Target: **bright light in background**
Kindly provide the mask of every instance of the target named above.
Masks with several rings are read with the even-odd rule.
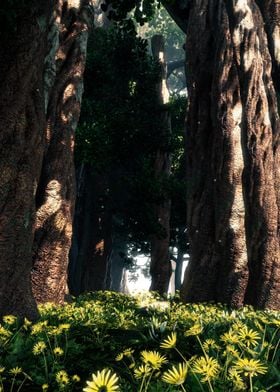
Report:
[[[138,256],[136,261],[137,269],[139,272],[137,280],[129,280],[136,275],[132,274],[128,269],[127,274],[128,279],[127,284],[127,286],[129,290],[130,293],[137,292],[149,291],[149,290],[151,283],[151,278],[146,277],[143,273],[143,269],[145,269],[149,259],[149,257],[145,256]],[[184,275],[185,269],[188,263],[188,260],[187,260],[183,262],[183,264],[181,282],[183,282]],[[175,274],[173,273],[170,280],[169,288],[168,292],[173,294],[172,291],[171,287],[175,287],[171,284],[172,279],[175,279]]]

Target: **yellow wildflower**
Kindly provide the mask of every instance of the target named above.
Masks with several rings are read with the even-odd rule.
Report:
[[[246,386],[244,382],[239,373],[235,370],[231,368],[228,373],[228,378],[233,384],[233,390],[236,391],[242,391],[246,390]]]
[[[9,370],[10,375],[11,374],[14,375],[14,376],[19,374],[23,372],[23,371],[21,367],[15,367]]]
[[[191,336],[200,335],[203,330],[203,326],[202,328],[201,324],[194,324],[190,329],[186,331],[184,335],[187,336]]]
[[[131,357],[134,352],[134,350],[130,348],[129,348],[127,350],[126,348],[123,352],[123,355],[126,356]]]
[[[4,328],[4,327],[0,325],[0,337],[3,338],[8,338],[13,334],[8,330]]]
[[[167,362],[167,360],[165,356],[158,353],[159,352],[153,351],[147,351],[145,350],[141,352],[141,357],[144,363],[148,365],[152,368],[155,369],[159,369],[163,364]]]
[[[59,347],[55,347],[53,350],[53,353],[57,356],[62,356],[64,353],[63,349]]]
[[[117,361],[121,361],[124,357],[123,353],[120,353],[116,356],[115,360]]]
[[[79,382],[80,381],[80,377],[76,374],[72,376],[73,383],[74,382]]]
[[[3,317],[3,321],[7,324],[11,325],[15,323],[17,319],[14,315],[7,315]]]
[[[227,344],[238,344],[239,342],[239,338],[236,332],[237,331],[230,330],[229,331],[225,333],[221,336],[220,340]]]
[[[32,351],[34,355],[38,355],[42,353],[46,348],[46,345],[44,341],[40,341],[38,342],[33,346],[33,350]]]
[[[134,374],[136,379],[140,379],[150,374],[151,374],[152,370],[150,366],[143,364],[145,365],[140,365],[138,368],[134,369]]]
[[[118,378],[115,373],[112,373],[112,371],[108,369],[104,369],[100,372],[98,370],[96,374],[92,374],[92,381],[87,381],[88,386],[83,389],[84,392],[115,392],[119,391],[118,382]]]
[[[67,385],[69,382],[69,378],[67,372],[63,370],[59,371],[56,375],[56,380],[58,384]]]
[[[206,339],[203,344],[203,347],[205,351],[209,351],[211,349],[218,349],[219,347],[214,339]]]
[[[207,356],[205,357],[201,357],[195,360],[193,364],[192,371],[203,376],[201,380],[203,382],[207,382],[211,380],[216,378],[220,370],[220,366],[217,360],[214,358]]]
[[[254,377],[258,374],[265,374],[267,371],[267,367],[258,360],[245,358],[239,358],[234,364],[233,369],[237,371],[237,372],[245,375],[246,376]]]
[[[170,349],[174,348],[176,346],[177,336],[176,332],[172,332],[160,345],[161,348]]]
[[[177,366],[172,366],[172,368],[167,371],[163,373],[162,380],[167,383],[176,385],[180,385],[184,383],[187,376],[187,366],[186,362],[182,363],[178,363],[180,364]]]
[[[251,329],[247,329],[249,328],[246,326],[244,326],[241,330],[237,332],[237,335],[240,341],[246,345],[248,347],[252,346],[256,346],[258,344],[258,340],[261,339],[260,335],[255,331]]]

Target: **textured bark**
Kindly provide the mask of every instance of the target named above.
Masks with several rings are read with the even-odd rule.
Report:
[[[43,69],[47,46],[47,27],[54,1],[47,2],[38,0],[22,13],[17,15],[9,35],[0,28],[0,131],[0,181],[1,185],[0,194],[0,314],[14,314],[31,318],[35,318],[37,314],[36,306],[31,290],[30,273],[32,265],[32,232],[35,202],[34,196],[41,166],[43,150],[43,131],[45,124],[43,83]],[[16,11],[12,9],[9,3],[4,1],[1,5],[5,12],[9,12],[14,16]]]
[[[150,266],[151,282],[150,290],[157,291],[161,294],[167,293],[171,274],[171,267],[169,251],[170,233],[170,200],[165,200],[159,205],[155,206],[158,221],[165,233],[164,238],[160,238],[158,235],[154,235],[151,241],[151,264]],[[162,35],[155,35],[152,39],[152,49],[154,58],[158,60],[161,65],[161,82],[158,87],[158,99],[160,104],[163,105],[167,103],[169,98],[166,82],[167,69],[164,50],[164,40]],[[171,164],[170,155],[165,146],[160,147],[155,158],[154,171],[156,176],[169,175]],[[164,132],[171,132],[170,116],[167,110],[164,110],[162,114],[159,122],[164,130]]]
[[[73,210],[74,209],[75,189],[73,156],[74,134],[79,118],[82,92],[83,88],[83,75],[85,64],[87,39],[91,16],[87,0],[81,1],[68,1],[60,0],[56,11],[56,15],[52,29],[54,36],[47,63],[46,77],[47,87],[51,88],[46,93],[47,110],[46,145],[42,170],[36,198],[37,202],[37,208],[33,254],[32,284],[34,296],[38,302],[63,302],[67,287],[67,278],[68,256],[71,243]]]
[[[193,4],[190,11],[187,36],[189,105],[187,131],[187,170],[188,186],[187,205],[188,225],[191,249],[190,263],[186,271],[182,294],[186,301],[222,301],[238,307],[247,302],[259,307],[279,308],[280,299],[279,196],[279,120],[275,90],[271,69],[272,63],[262,15],[254,0],[210,1],[202,0]]]
[[[112,226],[111,219],[111,214],[107,206],[106,191],[108,187],[106,178],[93,172],[93,168],[89,165],[85,165],[78,181],[78,196],[76,205],[74,225],[74,231],[69,270],[69,286],[71,294],[77,295],[83,292],[99,290],[105,290],[107,283],[108,269],[112,246],[111,233]]]

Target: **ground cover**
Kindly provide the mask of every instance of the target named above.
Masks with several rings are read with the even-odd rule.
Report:
[[[226,391],[267,391],[280,392],[280,312],[270,311],[256,311],[249,306],[235,311],[221,304],[182,304],[177,297],[164,300],[152,294],[140,294],[133,296],[128,296],[111,292],[98,292],[82,296],[65,305],[56,306],[52,304],[40,306],[40,319],[33,324],[28,320],[19,320],[10,315],[5,316],[1,322],[0,331],[0,391],[77,391],[96,392],[135,391],[140,392],[181,391]]]

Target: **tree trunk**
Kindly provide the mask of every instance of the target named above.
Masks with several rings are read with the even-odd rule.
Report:
[[[75,195],[74,166],[73,162],[74,132],[78,123],[83,87],[83,75],[85,64],[88,29],[91,19],[89,4],[89,0],[79,1],[74,0],[68,1],[60,0],[56,12],[53,29],[57,31],[57,38],[53,42],[50,52],[47,74],[51,75],[55,73],[54,81],[47,77],[50,90],[46,95],[47,107],[46,147],[40,180],[36,197],[37,207],[33,253],[32,283],[34,296],[38,302],[63,302],[67,287],[67,277],[68,255],[71,243],[72,223]]]
[[[74,231],[69,270],[69,286],[71,294],[78,295],[83,292],[99,290],[103,290],[106,288],[109,262],[112,247],[111,234],[112,227],[111,216],[108,206],[106,191],[108,187],[106,177],[96,174],[91,165],[84,165],[83,171],[78,182],[78,194],[76,206],[74,225]]]
[[[188,301],[204,301],[215,300],[237,306],[247,303],[260,307],[279,308],[280,298],[280,263],[279,218],[280,198],[279,168],[280,163],[279,148],[279,120],[276,96],[272,73],[272,61],[262,15],[254,0],[231,0],[226,2],[203,0],[192,4],[188,21],[187,42],[189,104],[187,130],[187,173],[188,185],[187,204],[188,226],[191,248],[189,265],[186,271],[182,293],[183,298]]]
[[[15,11],[10,3],[5,1],[0,4],[1,11],[8,13],[12,18],[5,20],[9,26],[1,24],[0,31],[0,129],[0,181],[1,185],[0,198],[0,315],[12,313],[24,317],[35,318],[37,314],[36,306],[31,289],[30,275],[32,264],[32,230],[34,219],[35,203],[34,196],[41,166],[43,150],[43,130],[45,126],[44,98],[43,85],[43,69],[47,48],[47,27],[54,2],[38,0],[28,4],[28,10],[25,5]]]
[[[165,200],[159,205],[155,206],[158,221],[165,233],[164,238],[160,238],[159,235],[153,235],[151,242],[151,263],[150,267],[151,281],[150,291],[158,291],[161,295],[168,292],[169,281],[171,274],[171,267],[169,251],[170,233],[170,200]],[[164,40],[162,35],[155,35],[152,39],[152,49],[154,58],[158,60],[161,66],[161,82],[158,87],[159,104],[163,105],[167,103],[169,99],[169,96],[166,84],[166,80],[167,70],[164,51]],[[158,151],[156,157],[154,166],[155,176],[169,175],[171,165],[169,152],[167,150],[166,146],[161,146]],[[162,128],[163,136],[171,132],[170,116],[166,108],[162,113],[159,122]]]
[[[122,291],[126,285],[124,281],[125,277],[125,260],[127,256],[127,239],[122,235],[118,234],[114,234],[113,239],[112,247],[112,251],[110,261],[111,268],[110,269],[111,281],[110,290],[118,292],[122,292]]]
[[[108,187],[106,179],[102,175],[94,173],[92,174],[93,186],[93,194],[91,214],[91,227],[90,240],[85,251],[85,255],[84,266],[82,276],[82,292],[104,290],[107,288],[107,277],[109,273],[109,263],[112,247],[112,240],[111,235],[112,227],[111,214],[108,205],[106,190]]]
[[[177,291],[181,289],[182,285],[182,276],[183,270],[184,254],[183,250],[179,247],[178,246],[178,251],[176,260],[175,279],[175,290]]]

